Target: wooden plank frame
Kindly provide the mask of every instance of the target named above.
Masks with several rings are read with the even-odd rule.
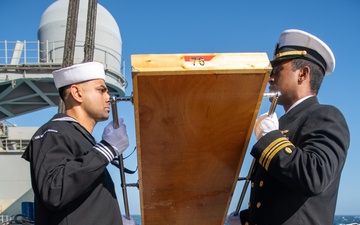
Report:
[[[181,225],[220,225],[224,224],[243,161],[271,70],[271,65],[266,53],[201,53],[197,54],[155,54],[131,55],[133,83],[133,95],[135,114],[137,152],[139,171],[139,180],[141,215],[143,225],[160,225],[164,224]]]

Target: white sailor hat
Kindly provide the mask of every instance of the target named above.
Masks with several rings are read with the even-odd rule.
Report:
[[[321,40],[315,36],[304,31],[295,29],[288,29],[281,33],[279,41],[276,46],[274,53],[274,57],[272,63],[273,65],[280,61],[298,58],[304,58],[313,62],[319,65],[323,69],[325,77],[326,76],[333,72],[335,68],[335,58],[333,53],[329,47]]]
[[[55,85],[57,89],[71,84],[78,83],[90,80],[98,79],[102,79],[105,80],[105,73],[103,64],[98,62],[84,62],[86,63],[75,64],[71,66],[59,69],[52,72]]]

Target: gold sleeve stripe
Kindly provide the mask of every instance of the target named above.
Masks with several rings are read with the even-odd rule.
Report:
[[[284,148],[289,146],[293,146],[293,144],[287,140],[284,136],[273,141],[263,152],[260,157],[259,162],[267,171],[273,158],[278,152]]]
[[[268,149],[268,150],[262,161],[262,165],[265,166],[265,165],[268,161],[270,157],[274,154],[274,150],[275,152],[279,152],[276,150],[280,148],[279,147],[283,145],[284,141],[279,141],[281,142],[276,143],[276,145],[275,145],[270,149]],[[266,148],[265,151],[267,150]]]
[[[268,159],[264,167],[265,167],[266,170],[268,170],[270,163],[273,158],[278,152],[286,147],[293,145],[290,143],[284,143],[278,147],[277,150],[272,152],[268,158]]]
[[[275,148],[273,147],[279,144],[279,142],[283,142],[288,140],[284,137],[280,137],[282,138],[279,138],[275,140],[269,145],[268,144],[268,148],[267,146],[264,151],[263,151],[259,160],[260,163],[262,163],[262,162],[267,156],[267,155],[271,149]]]

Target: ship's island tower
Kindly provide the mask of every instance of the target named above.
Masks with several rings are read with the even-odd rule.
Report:
[[[29,164],[20,157],[37,127],[19,127],[7,122],[6,119],[51,107],[58,107],[59,97],[52,78],[52,71],[62,67],[67,17],[69,0],[57,0],[46,9],[41,18],[37,41],[16,41],[0,40],[0,169],[3,173],[0,173],[0,222],[7,215],[11,216],[17,213],[21,213],[21,202],[33,200],[29,172]],[[105,69],[107,86],[111,95],[124,96],[127,82],[124,75],[122,54],[122,41],[119,28],[114,18],[104,7],[98,4],[97,9],[94,56],[94,61],[103,62]],[[86,29],[88,0],[81,0],[80,3],[74,60],[74,64],[82,62],[84,58],[84,48]]]

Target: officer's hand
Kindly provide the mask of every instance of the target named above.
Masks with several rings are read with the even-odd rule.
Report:
[[[102,139],[109,143],[115,150],[116,151],[118,155],[122,154],[129,145],[128,136],[126,130],[126,125],[123,123],[124,119],[120,117],[119,122],[119,128],[115,129],[113,127],[113,121],[112,121],[105,127],[102,135]]]
[[[272,116],[268,116],[268,113],[264,113],[256,120],[254,128],[254,132],[256,136],[257,140],[258,140],[269,132],[274,130],[278,130],[279,128],[279,124],[278,119],[276,114],[275,112]]]

